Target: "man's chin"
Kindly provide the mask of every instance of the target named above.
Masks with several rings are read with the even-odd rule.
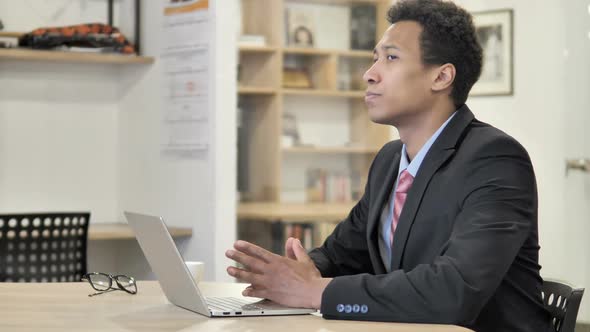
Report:
[[[390,120],[388,117],[381,114],[373,113],[369,112],[369,119],[373,122],[379,124],[388,125],[390,124]]]

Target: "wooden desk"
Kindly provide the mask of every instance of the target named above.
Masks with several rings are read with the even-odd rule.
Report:
[[[86,296],[93,291],[88,283],[19,283],[0,283],[0,331],[174,331],[279,331],[283,332],[298,331],[314,331],[329,332],[334,331],[353,332],[364,331],[381,332],[452,332],[471,331],[464,328],[453,326],[324,320],[316,315],[292,316],[224,318],[208,318],[175,306],[168,303],[156,281],[139,281],[138,286],[138,295],[132,295],[117,291],[93,297]],[[238,296],[245,285],[221,283],[201,283],[204,295]]]
[[[129,225],[125,223],[90,223],[89,227],[88,236],[88,240],[106,240],[129,239],[136,239]],[[169,227],[168,230],[173,238],[190,237],[192,236],[192,228]]]

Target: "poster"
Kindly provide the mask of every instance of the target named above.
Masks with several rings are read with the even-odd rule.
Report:
[[[210,83],[210,37],[213,33],[210,18],[208,0],[165,0],[162,43],[160,56],[163,72],[163,90],[164,106],[162,112],[162,133],[161,150],[163,154],[186,158],[192,158],[209,149],[210,141],[210,123],[209,114],[211,98],[209,89]]]

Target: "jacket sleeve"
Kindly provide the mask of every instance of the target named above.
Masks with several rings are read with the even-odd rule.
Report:
[[[328,285],[322,296],[321,310],[326,318],[452,324],[466,325],[474,321],[483,307],[496,290],[510,267],[536,221],[537,202],[535,177],[530,160],[525,150],[511,138],[494,140],[484,146],[465,168],[462,193],[458,200],[461,205],[460,211],[456,217],[450,238],[434,261],[418,265],[411,270],[398,270],[382,275],[361,274],[337,277]],[[343,307],[342,304],[355,304],[352,308]]]

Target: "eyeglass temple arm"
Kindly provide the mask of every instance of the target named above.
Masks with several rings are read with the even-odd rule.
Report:
[[[88,297],[92,297],[94,296],[103,294],[109,292],[119,290],[121,289],[115,288],[110,288],[110,289],[103,291],[96,292],[92,294],[89,294]]]

